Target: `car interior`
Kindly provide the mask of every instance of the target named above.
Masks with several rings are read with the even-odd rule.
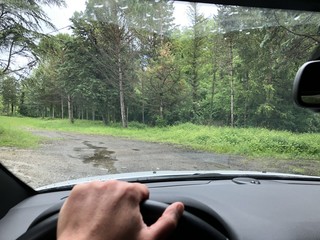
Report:
[[[191,175],[178,175],[173,178],[156,177],[134,178],[124,177],[119,180],[131,182],[139,182],[147,185],[150,190],[150,199],[141,204],[141,212],[146,223],[151,225],[171,202],[180,201],[185,204],[185,210],[179,225],[169,239],[189,239],[191,235],[198,239],[263,240],[271,239],[292,240],[313,240],[320,239],[320,209],[319,205],[320,193],[320,178],[314,176],[288,175],[280,175],[262,171],[254,173],[244,173],[236,172],[224,174],[202,173]],[[56,239],[56,231],[58,215],[60,208],[69,195],[73,185],[35,190],[16,177],[5,166],[0,165],[0,192],[2,197],[0,211],[0,239],[10,240],[14,239],[25,240]],[[298,105],[316,112],[320,110],[320,86],[318,81],[320,73],[320,62],[315,59],[311,59],[299,68],[294,81],[292,99]],[[199,2],[254,7],[300,10],[320,12],[320,2],[316,0],[294,0],[290,1],[282,0],[273,1],[269,0],[204,0]]]

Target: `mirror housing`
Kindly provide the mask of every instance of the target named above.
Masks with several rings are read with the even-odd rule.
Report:
[[[295,78],[293,88],[293,96],[295,102],[298,106],[311,109],[315,111],[320,112],[320,61],[311,61],[302,65],[298,71]]]

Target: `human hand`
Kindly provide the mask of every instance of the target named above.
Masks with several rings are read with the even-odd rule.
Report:
[[[183,212],[184,208],[183,203],[174,203],[168,207],[156,223],[148,227],[143,221],[140,211],[140,203],[149,198],[149,192],[146,186],[142,184],[122,182],[122,181],[111,180],[104,182],[92,182],[75,186],[62,208],[59,215],[57,231],[57,240],[71,240],[75,239],[80,240],[103,240],[124,240],[128,239],[133,240],[156,240],[165,239],[176,227],[179,219]]]

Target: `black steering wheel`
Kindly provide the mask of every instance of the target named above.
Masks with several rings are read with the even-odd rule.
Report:
[[[181,218],[177,227],[173,233],[167,239],[188,239],[192,236],[194,236],[198,239],[207,240],[205,239],[224,240],[228,239],[218,231],[212,226],[200,218],[196,216],[185,210]],[[52,240],[56,239],[56,231],[59,211],[63,204],[62,202],[56,205],[55,205],[44,212],[36,218],[25,233],[20,237],[16,240],[41,240],[45,239],[48,240]],[[163,212],[168,206],[167,204],[150,200],[146,200],[146,201],[142,203],[140,209],[144,220],[147,225],[151,225],[153,223],[161,216]]]

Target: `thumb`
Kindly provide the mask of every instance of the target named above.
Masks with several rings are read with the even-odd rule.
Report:
[[[156,223],[155,223],[149,227],[149,234],[152,236],[151,239],[157,239],[157,240],[161,239],[165,239],[177,226],[179,220],[184,211],[184,207],[183,203],[179,202],[176,202],[167,207],[160,218],[158,219]]]

